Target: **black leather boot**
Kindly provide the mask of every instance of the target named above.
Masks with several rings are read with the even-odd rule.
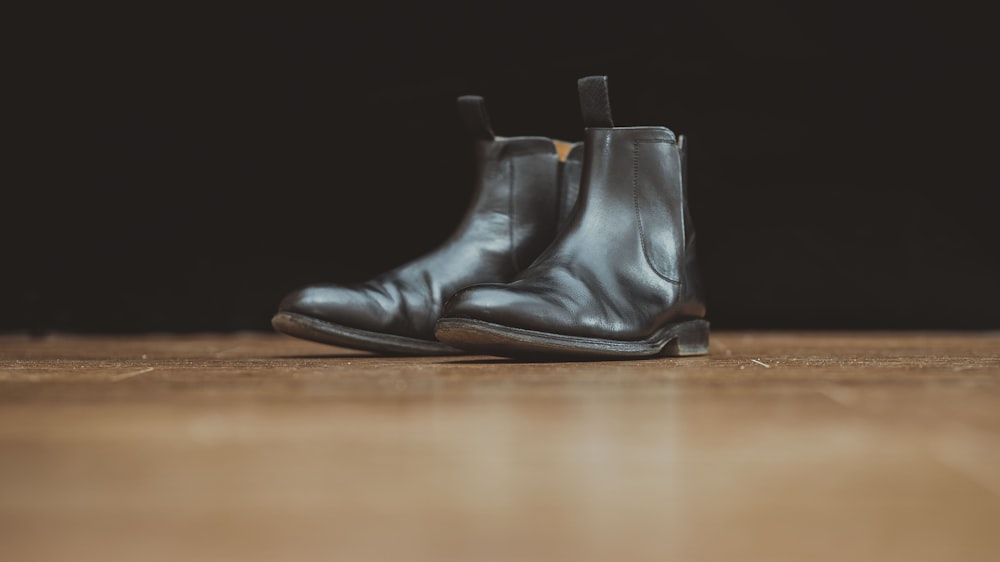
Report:
[[[460,225],[442,245],[427,254],[362,283],[349,285],[321,284],[304,287],[285,296],[271,322],[275,330],[285,334],[322,343],[390,354],[454,354],[462,351],[434,339],[434,327],[446,299],[460,289],[473,284],[506,281],[527,265],[554,239],[559,221],[564,221],[574,203],[579,184],[579,161],[583,147],[543,137],[495,137],[481,96],[463,96],[458,98],[459,112],[475,139],[476,180],[472,200]]]
[[[613,127],[605,76],[591,76],[578,81],[580,100],[586,128],[582,177],[578,204],[568,225],[538,259],[508,283],[478,285],[460,291],[448,301],[435,330],[439,340],[471,352],[523,358],[626,358],[665,355],[673,356],[706,354],[709,346],[709,325],[701,292],[691,219],[686,197],[685,140],[666,127]]]

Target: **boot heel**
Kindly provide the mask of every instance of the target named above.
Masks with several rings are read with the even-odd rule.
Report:
[[[674,337],[665,346],[660,354],[662,356],[690,356],[707,354],[709,350],[709,333],[710,323],[703,319],[695,319],[676,324],[671,331]]]

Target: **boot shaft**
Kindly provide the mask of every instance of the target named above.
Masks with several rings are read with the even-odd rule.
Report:
[[[584,142],[579,142],[568,146],[566,152],[559,165],[559,198],[557,231],[562,231],[568,223],[573,213],[579,195],[584,155]]]
[[[453,241],[470,237],[493,240],[495,250],[505,245],[510,254],[513,271],[524,268],[551,242],[575,203],[579,180],[579,173],[566,172],[566,161],[578,145],[539,136],[497,137],[494,133],[482,98],[477,96],[461,96],[459,100],[460,113],[474,139],[474,158],[475,164],[473,192],[468,209],[452,237]]]
[[[616,251],[640,253],[650,269],[665,280],[678,285],[697,284],[695,279],[687,279],[688,250],[694,234],[686,199],[686,139],[663,126],[633,127],[615,127],[611,113],[606,76],[591,76],[578,81],[581,110],[585,132],[579,203],[574,215],[574,229],[595,239],[588,243],[601,243]]]
[[[668,129],[661,127],[636,127],[632,128],[587,128],[586,145],[581,183],[580,204],[577,215],[582,230],[602,233],[606,237],[623,242],[634,241],[650,266],[658,275],[671,282],[680,283],[683,272],[678,262],[683,259],[686,243],[685,236],[680,154],[677,148],[675,135]]]

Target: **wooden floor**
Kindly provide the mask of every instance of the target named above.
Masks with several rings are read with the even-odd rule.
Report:
[[[707,357],[619,362],[521,363],[486,357],[386,358],[304,342],[276,334],[0,337],[0,561],[23,561],[269,561],[726,561],[938,561],[1000,561],[1000,333],[756,333],[718,332]]]

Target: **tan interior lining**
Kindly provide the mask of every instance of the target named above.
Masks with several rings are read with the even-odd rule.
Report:
[[[565,141],[553,140],[558,156],[560,162],[565,162],[572,148],[573,144]]]
[[[565,162],[573,146],[573,143],[560,140],[552,140],[556,149],[559,161],[561,162]],[[504,140],[506,137],[498,136],[494,136],[495,140]]]

